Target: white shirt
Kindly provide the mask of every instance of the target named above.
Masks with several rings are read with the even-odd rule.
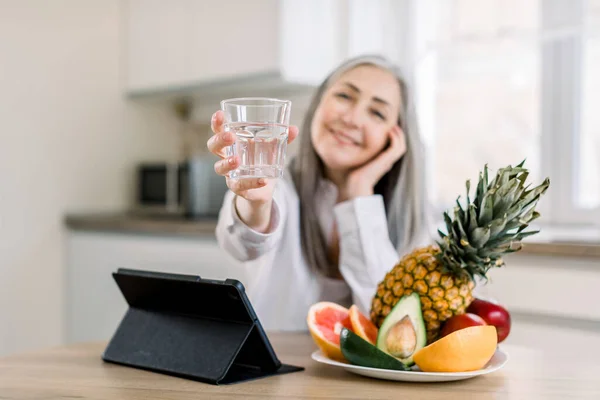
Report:
[[[337,188],[330,182],[323,180],[316,194],[318,209],[316,210],[324,237],[330,238],[334,220],[337,224],[340,246],[339,269],[344,280],[326,278],[313,272],[303,256],[300,231],[299,199],[293,183],[287,174],[277,182],[274,192],[270,231],[266,235],[251,229],[240,220],[234,206],[235,194],[230,191],[225,195],[216,230],[216,237],[221,247],[243,264],[247,278],[244,283],[248,296],[263,327],[269,330],[307,330],[306,319],[310,305],[320,301],[331,301],[347,307],[355,303],[365,315],[369,315],[372,300],[378,284],[383,280],[385,275],[400,259],[389,238],[383,199],[380,195],[365,196],[336,204]]]

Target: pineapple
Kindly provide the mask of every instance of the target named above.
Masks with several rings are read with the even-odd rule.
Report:
[[[416,292],[420,295],[423,315],[426,326],[428,344],[438,339],[442,323],[454,315],[463,313],[473,299],[472,291],[475,285],[475,276],[487,280],[486,275],[491,268],[504,266],[502,255],[520,250],[522,239],[539,231],[524,231],[540,214],[534,208],[549,186],[549,179],[544,180],[540,185],[531,189],[524,184],[529,174],[523,162],[514,167],[510,166],[500,169],[488,185],[488,166],[480,173],[474,200],[469,199],[470,181],[466,182],[466,204],[461,205],[459,195],[451,217],[446,211],[443,215],[447,232],[437,231],[442,239],[429,246],[417,249],[401,258],[379,284],[372,301],[370,318],[378,328],[400,297]]]

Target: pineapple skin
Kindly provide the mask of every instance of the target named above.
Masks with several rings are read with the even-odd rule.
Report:
[[[439,247],[433,245],[417,249],[403,257],[385,276],[379,284],[371,306],[370,317],[375,326],[380,327],[384,319],[401,297],[417,292],[420,296],[423,316],[427,332],[427,344],[431,343],[438,339],[442,323],[453,316],[463,313],[473,300],[472,292],[475,284],[469,277],[457,277],[449,273],[442,271],[443,266],[434,256],[440,252]]]

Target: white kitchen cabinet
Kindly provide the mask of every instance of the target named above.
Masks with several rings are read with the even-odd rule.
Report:
[[[127,68],[126,88],[130,92],[169,90],[228,78],[271,73],[277,69],[278,59],[277,48],[278,40],[279,0],[246,1],[242,0],[127,0],[126,5],[126,43],[125,47]]]
[[[512,312],[518,312],[528,315],[538,315],[559,318],[568,318],[587,321],[600,322],[600,309],[595,302],[591,302],[587,299],[590,293],[594,293],[600,285],[600,264],[597,259],[584,257],[567,257],[551,255],[546,256],[514,253],[505,257],[506,267],[493,269],[489,273],[490,282],[488,286],[484,286],[484,292],[491,297],[503,303]]]
[[[218,247],[216,240],[211,235],[194,237],[170,235],[148,235],[93,232],[70,230],[67,235],[66,252],[66,342],[109,340],[128,307],[111,275],[119,268],[126,268],[199,275],[206,278],[219,279],[233,278],[245,283],[247,279],[246,273],[238,263]],[[489,275],[490,283],[477,288],[477,294],[500,301],[512,312],[521,315],[531,315],[563,321],[576,320],[598,323],[600,319],[600,309],[592,302],[587,301],[586,297],[600,286],[600,273],[599,264],[595,258],[547,256],[516,253],[506,256],[507,267],[492,270]]]
[[[245,282],[244,275],[231,258],[219,248],[215,239],[209,236],[196,238],[175,236],[160,236],[99,233],[80,231],[69,231],[67,239],[66,320],[66,342],[74,342],[110,339],[127,309],[127,305],[111,275],[119,268],[128,268],[167,272],[199,275],[206,278],[219,279],[233,278]]]
[[[260,0],[256,1],[238,0],[211,0],[209,1],[193,1],[190,16],[192,23],[188,50],[189,58],[188,78],[190,82],[197,82],[219,80],[230,77],[240,77],[247,75],[268,73],[277,71],[278,67],[279,5],[279,0]]]
[[[185,84],[188,79],[187,63],[189,42],[189,30],[185,22],[189,17],[189,9],[194,0],[130,0],[125,3],[125,38],[124,49],[126,64],[126,87],[128,91],[171,87]]]
[[[194,92],[202,98],[212,101],[227,95],[268,94],[275,90],[296,92],[315,87],[341,60],[358,54],[375,53],[382,54],[397,62],[403,52],[402,41],[409,1],[379,0],[370,1],[358,0],[126,0],[125,27],[126,91],[131,96],[190,93]]]

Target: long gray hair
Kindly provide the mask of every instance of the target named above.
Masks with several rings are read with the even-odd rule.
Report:
[[[425,180],[425,170],[423,149],[417,129],[416,116],[407,85],[398,68],[388,62],[385,58],[377,56],[362,56],[348,60],[332,71],[316,91],[303,122],[297,155],[290,161],[289,170],[299,196],[300,208],[301,242],[304,255],[309,264],[318,272],[329,277],[335,276],[339,267],[330,263],[327,256],[327,243],[321,230],[316,213],[315,195],[319,181],[324,177],[324,164],[314,149],[310,133],[313,117],[326,90],[345,72],[360,65],[374,65],[389,71],[395,75],[400,85],[402,105],[398,118],[398,124],[402,129],[406,138],[407,150],[404,156],[394,164],[375,186],[374,193],[383,196],[387,218],[389,235],[391,241],[399,253],[408,251],[422,240],[429,224]]]

